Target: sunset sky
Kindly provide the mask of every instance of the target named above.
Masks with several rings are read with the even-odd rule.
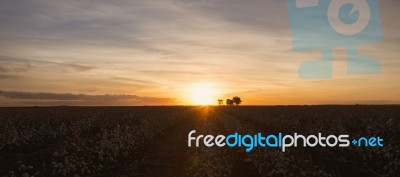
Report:
[[[346,46],[334,49],[333,78],[326,80],[304,80],[298,78],[298,67],[302,62],[321,58],[321,51],[299,52],[292,51],[292,43],[286,0],[198,0],[194,1],[180,0],[85,0],[65,1],[43,0],[0,0],[0,106],[67,105],[184,105],[199,104],[203,101],[217,104],[217,98],[242,97],[244,105],[303,104],[400,104],[400,19],[400,0],[380,0],[380,10],[382,21],[383,41],[359,46],[359,54],[377,57],[382,64],[382,73],[374,75],[350,75],[346,73]]]

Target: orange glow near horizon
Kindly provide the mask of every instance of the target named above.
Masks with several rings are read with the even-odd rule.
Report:
[[[189,89],[190,103],[194,105],[212,105],[216,103],[217,97],[218,92],[214,85],[209,83],[199,83],[192,85]]]

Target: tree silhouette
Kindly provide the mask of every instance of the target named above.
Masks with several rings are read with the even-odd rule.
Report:
[[[230,99],[227,99],[226,101],[226,105],[231,106],[234,104],[234,101]]]
[[[221,106],[223,105],[224,101],[223,99],[218,99],[218,105]]]
[[[237,106],[241,104],[242,102],[241,98],[237,96],[235,96],[235,98],[234,96],[232,100],[233,102],[236,106]]]

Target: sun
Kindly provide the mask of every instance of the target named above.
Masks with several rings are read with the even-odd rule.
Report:
[[[212,84],[204,83],[200,83],[198,84],[194,84],[190,89],[190,96],[192,104],[199,105],[210,105],[215,103],[216,101],[217,90],[216,89]]]

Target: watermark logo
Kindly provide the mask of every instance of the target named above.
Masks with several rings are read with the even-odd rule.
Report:
[[[381,72],[381,64],[376,58],[368,56],[363,56],[358,54],[358,46],[364,44],[381,41],[382,37],[381,23],[378,0],[287,0],[291,29],[293,50],[300,52],[305,51],[322,50],[322,59],[318,59],[314,61],[307,61],[300,65],[298,73],[301,79],[332,79],[332,52],[335,47],[345,46],[348,48],[347,59],[347,74],[376,74]]]
[[[358,147],[384,147],[383,143],[384,139],[380,137],[362,137],[355,139],[350,140],[350,136],[345,134],[339,135],[333,135],[323,136],[321,132],[315,135],[307,135],[307,136],[296,133],[292,135],[285,135],[280,132],[276,134],[270,134],[266,135],[261,133],[253,134],[252,135],[248,134],[242,135],[237,132],[226,136],[224,135],[219,135],[215,136],[211,135],[196,135],[196,130],[191,130],[188,135],[188,147],[198,147],[202,146],[211,147],[215,146],[220,147],[228,146],[229,147],[245,147],[247,153],[251,151],[255,148],[258,147],[280,148],[284,153],[288,148],[301,146],[304,147],[348,147],[352,145]]]

